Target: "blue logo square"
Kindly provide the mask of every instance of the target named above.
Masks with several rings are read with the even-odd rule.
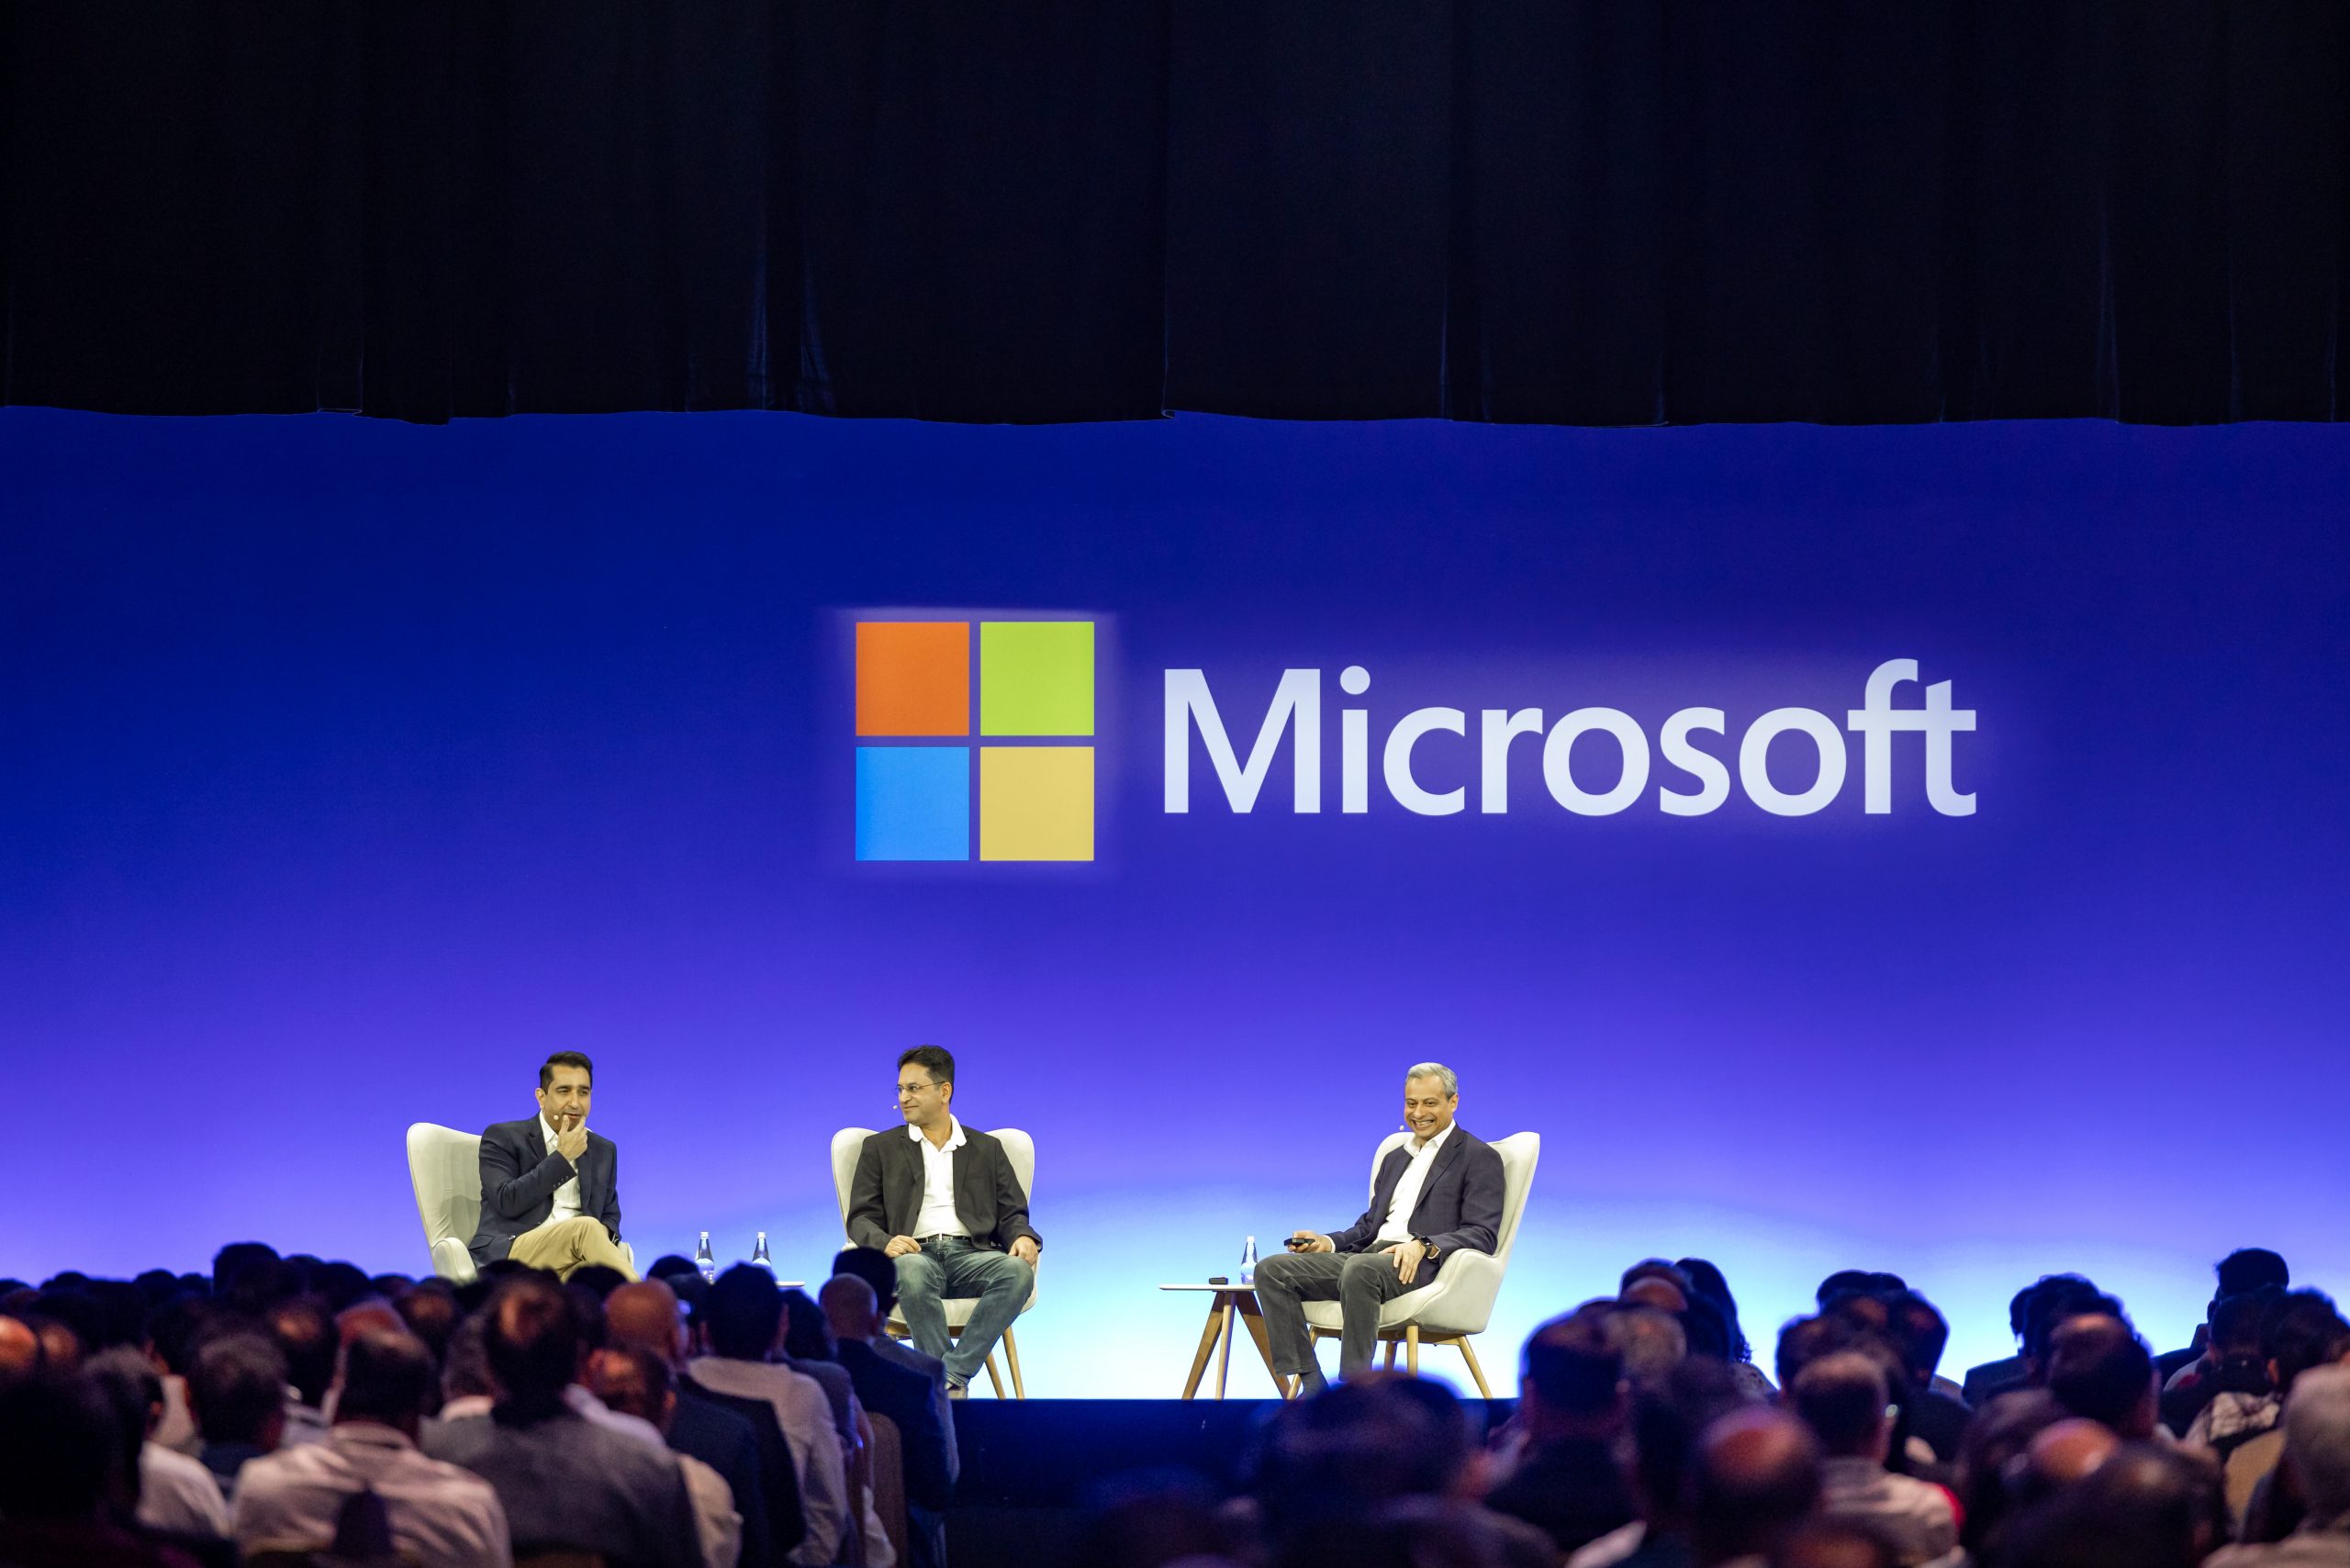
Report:
[[[856,856],[858,860],[905,861],[968,860],[970,853],[970,750],[966,746],[857,746],[856,774]]]

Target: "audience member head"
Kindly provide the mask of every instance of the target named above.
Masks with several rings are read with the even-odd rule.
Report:
[[[896,1306],[897,1295],[896,1262],[883,1249],[851,1246],[836,1254],[832,1271],[834,1275],[851,1275],[864,1280],[875,1294],[878,1308],[885,1317]]]
[[[285,1392],[288,1380],[285,1358],[274,1342],[257,1333],[236,1330],[209,1339],[197,1350],[187,1377],[187,1399],[198,1430],[207,1443],[248,1444],[266,1451],[277,1448],[285,1420]]]
[[[2073,1276],[2057,1276],[2044,1282],[2029,1305],[2022,1350],[2032,1381],[2045,1383],[2051,1349],[2051,1339],[2058,1325],[2074,1316],[2101,1315],[2122,1320],[2124,1314],[2119,1303]]]
[[[2106,1424],[2078,1417],[2066,1417],[2045,1427],[2026,1445],[2022,1460],[2008,1482],[2012,1502],[2025,1507],[2080,1481],[2102,1466],[2122,1445],[2122,1439]]]
[[[1767,1407],[1750,1407],[1719,1418],[1707,1428],[1700,1442],[1692,1484],[1691,1518],[1699,1563],[1712,1564],[1771,1552],[1789,1529],[1813,1512],[1821,1493],[1820,1459],[1818,1446],[1805,1425],[1785,1412]]]
[[[533,1421],[553,1414],[562,1405],[564,1390],[577,1376],[584,1349],[577,1311],[570,1294],[544,1276],[531,1273],[501,1285],[486,1308],[484,1339],[489,1369],[502,1394],[499,1412],[519,1422]]]
[[[1828,1457],[1863,1458],[1881,1463],[1886,1456],[1889,1428],[1887,1406],[1890,1394],[1883,1371],[1875,1361],[1857,1351],[1829,1352],[1805,1366],[1787,1392],[1794,1409],[1809,1427]]]
[[[674,1277],[699,1272],[697,1267],[691,1260],[681,1255],[673,1253],[664,1255],[653,1262],[644,1271],[644,1279],[668,1281]]]
[[[2015,1500],[2009,1485],[2012,1467],[2021,1464],[2032,1440],[2052,1425],[2066,1417],[2045,1389],[2018,1390],[1994,1398],[1975,1414],[1961,1440],[1956,1491],[1962,1505],[1961,1541],[1976,1562],[1988,1562]]]
[[[640,1345],[611,1346],[596,1353],[590,1360],[590,1385],[594,1393],[612,1410],[645,1420],[666,1434],[669,1429],[677,1408],[673,1372],[668,1361]]]
[[[826,1361],[834,1360],[834,1349],[831,1328],[822,1309],[803,1290],[792,1289],[780,1293],[785,1313],[783,1350],[794,1361]]]
[[[118,1469],[117,1421],[106,1401],[93,1385],[78,1377],[39,1377],[0,1390],[0,1518],[15,1522],[74,1522],[93,1520],[107,1499]]]
[[[677,1296],[666,1284],[656,1279],[624,1284],[610,1294],[604,1303],[607,1347],[642,1349],[658,1357],[667,1366],[674,1368],[682,1361],[685,1335]]]
[[[2253,1248],[2236,1249],[2214,1266],[2217,1281],[2214,1300],[2249,1294],[2269,1286],[2280,1291],[2289,1288],[2291,1282],[2288,1263],[2279,1254],[2266,1249]]]
[[[1735,1300],[1721,1271],[1711,1261],[1697,1258],[1683,1258],[1674,1265],[1689,1282],[1695,1294],[1716,1303],[1728,1327],[1730,1346],[1729,1359],[1745,1361],[1751,1360],[1751,1347],[1742,1329]]]
[[[610,1265],[591,1264],[576,1270],[565,1282],[569,1286],[586,1290],[600,1302],[615,1290],[628,1282],[627,1276]]]
[[[164,1409],[162,1382],[151,1360],[140,1351],[123,1345],[99,1353],[87,1361],[81,1380],[98,1395],[109,1413],[112,1439],[106,1486],[108,1506],[126,1518],[135,1512],[140,1498],[141,1477],[140,1458],[145,1440],[160,1422]]]
[[[1750,1406],[1725,1363],[1697,1360],[1683,1361],[1652,1385],[1635,1385],[1629,1422],[1633,1450],[1630,1477],[1652,1531],[1674,1534],[1685,1529],[1691,1477],[1700,1436],[1717,1418]]]
[[[156,1306],[149,1317],[149,1341],[166,1371],[174,1375],[185,1377],[198,1341],[215,1318],[214,1310],[207,1298],[180,1291]]]
[[[2152,1356],[2143,1341],[2119,1316],[2098,1312],[2065,1318],[2051,1334],[2046,1382],[2050,1392],[2067,1413],[2104,1423],[2126,1439],[2151,1439],[2155,1427],[2158,1397]]]
[[[22,1320],[12,1316],[0,1316],[0,1389],[31,1380],[46,1371],[46,1353],[39,1334]]]
[[[1688,1354],[1726,1361],[1732,1359],[1731,1328],[1720,1305],[1705,1294],[1692,1291],[1678,1320],[1683,1327]]]
[[[884,1331],[884,1320],[870,1285],[856,1275],[836,1273],[820,1288],[819,1304],[826,1317],[832,1338],[838,1343],[869,1343]]]
[[[1443,1495],[1454,1484],[1469,1453],[1467,1423],[1457,1401],[1438,1385],[1412,1379],[1374,1374],[1282,1406],[1267,1428],[1252,1484],[1275,1545],[1341,1519],[1359,1517],[1396,1499]]]
[[[2310,1523],[2319,1528],[2334,1528],[2350,1519],[2350,1366],[2332,1365],[2310,1369],[2297,1377],[2284,1411],[2285,1458],[2306,1502]]]
[[[250,1318],[258,1318],[270,1305],[288,1293],[285,1267],[276,1249],[259,1242],[241,1242],[226,1245],[215,1256],[212,1271],[212,1295],[229,1310]]]
[[[1887,1301],[1889,1318],[1887,1332],[1911,1381],[1919,1387],[1930,1387],[1947,1344],[1950,1331],[1947,1320],[1932,1304],[1916,1291],[1903,1291]]]
[[[1648,1306],[1676,1316],[1684,1310],[1694,1287],[1677,1267],[1664,1260],[1651,1259],[1637,1263],[1624,1272],[1619,1285],[1619,1299],[1627,1304]]]
[[[1528,1339],[1522,1354],[1520,1418],[1536,1442],[1578,1438],[1606,1438],[1623,1423],[1627,1395],[1621,1352],[1610,1343],[1598,1314],[1580,1313],[1553,1319],[1539,1327]]]
[[[1790,1390],[1807,1365],[1827,1354],[1850,1348],[1858,1332],[1847,1318],[1826,1313],[1789,1320],[1780,1330],[1774,1355],[1774,1369],[1780,1388]]]
[[[773,1276],[765,1268],[744,1263],[729,1268],[712,1283],[703,1313],[711,1351],[721,1358],[764,1362],[777,1347],[785,1309],[782,1295]]]
[[[1847,1296],[1890,1296],[1908,1289],[1900,1276],[1882,1271],[1859,1270],[1840,1270],[1824,1278],[1815,1291],[1815,1305],[1822,1309]]]
[[[63,1373],[78,1371],[84,1358],[103,1348],[99,1314],[91,1300],[79,1290],[45,1288],[36,1299],[28,1317],[41,1337],[51,1366]]]
[[[319,1299],[304,1295],[272,1305],[263,1318],[268,1334],[285,1356],[288,1371],[287,1380],[304,1405],[318,1409],[333,1377],[338,1338],[333,1322]]]
[[[321,1301],[330,1315],[339,1315],[362,1300],[377,1294],[373,1281],[355,1265],[341,1260],[321,1263],[309,1272],[308,1292]]]
[[[2267,1360],[2270,1380],[2277,1393],[2288,1393],[2302,1372],[2340,1358],[2350,1342],[2350,1324],[2345,1324],[2330,1298],[2319,1291],[2306,1289],[2286,1293],[2273,1299],[2264,1317],[2261,1331],[2262,1351]]]
[[[335,1418],[337,1424],[362,1421],[377,1423],[416,1437],[423,1416],[435,1398],[435,1370],[428,1348],[406,1329],[371,1325],[354,1334],[341,1350]]]
[[[1661,1381],[1686,1358],[1687,1343],[1684,1330],[1673,1316],[1650,1305],[1610,1305],[1599,1317],[1606,1338],[1621,1358],[1625,1378],[1637,1388]]]
[[[1897,1568],[1899,1559],[1894,1548],[1884,1536],[1854,1518],[1810,1518],[1790,1527],[1769,1559],[1770,1568]]]
[[[395,1298],[396,1308],[404,1323],[433,1356],[436,1365],[444,1363],[450,1338],[462,1315],[453,1293],[439,1281],[419,1283]]]
[[[2147,1442],[2123,1443],[2094,1471],[2018,1518],[2004,1562],[2011,1568],[2192,1568],[2225,1540],[2226,1506],[2217,1468],[2207,1457]]]

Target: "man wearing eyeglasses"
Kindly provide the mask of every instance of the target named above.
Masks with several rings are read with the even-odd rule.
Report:
[[[952,1113],[956,1064],[947,1050],[921,1045],[899,1058],[896,1096],[905,1129],[872,1134],[861,1147],[851,1184],[845,1227],[851,1244],[880,1249],[896,1261],[900,1309],[917,1348],[945,1363],[950,1397],[960,1397],[1030,1295],[1041,1242],[1028,1220],[1028,1200],[1002,1144],[989,1134],[963,1126]],[[944,1304],[947,1298],[977,1298],[959,1339],[949,1339]]]
[[[1351,1378],[1369,1369],[1383,1304],[1410,1290],[1432,1282],[1452,1254],[1464,1249],[1490,1253],[1495,1247],[1503,1212],[1504,1168],[1498,1152],[1457,1124],[1458,1080],[1450,1068],[1427,1061],[1407,1070],[1404,1103],[1405,1140],[1390,1150],[1379,1168],[1370,1206],[1353,1225],[1329,1234],[1299,1229],[1288,1239],[1289,1253],[1266,1257],[1257,1266],[1253,1282],[1279,1375],[1300,1377],[1299,1394],[1311,1394],[1325,1386],[1302,1308],[1304,1299],[1341,1302],[1341,1376]]]

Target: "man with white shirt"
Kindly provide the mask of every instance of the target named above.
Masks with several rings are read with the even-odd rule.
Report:
[[[1298,1229],[1289,1240],[1290,1252],[1263,1259],[1255,1270],[1254,1285],[1270,1342],[1276,1373],[1300,1379],[1297,1393],[1311,1394],[1325,1385],[1303,1312],[1303,1301],[1337,1299],[1342,1306],[1340,1375],[1351,1378],[1370,1370],[1381,1311],[1387,1301],[1432,1282],[1456,1251],[1491,1252],[1496,1245],[1504,1198],[1504,1170],[1498,1152],[1457,1124],[1458,1079],[1450,1068],[1427,1061],[1407,1070],[1404,1102],[1406,1140],[1391,1150],[1380,1166],[1370,1205],[1355,1224],[1329,1234]]]
[[[589,1265],[610,1266],[632,1281],[637,1277],[621,1248],[616,1145],[585,1127],[592,1094],[592,1063],[585,1054],[561,1050],[549,1057],[539,1070],[538,1114],[532,1118],[493,1125],[483,1132],[480,1148],[481,1206],[478,1226],[468,1247],[478,1266],[504,1257],[566,1277]]]
[[[950,1396],[959,1397],[1028,1301],[1042,1240],[1029,1223],[1028,1199],[1001,1142],[986,1133],[962,1126],[952,1112],[956,1070],[953,1056],[936,1046],[920,1046],[899,1057],[896,1095],[905,1131],[875,1133],[861,1147],[851,1182],[845,1228],[851,1245],[878,1249],[897,1262],[900,1308],[916,1347],[945,1363]],[[943,1303],[949,1298],[977,1298],[960,1336],[950,1339]]]
[[[333,1424],[323,1441],[280,1450],[247,1462],[237,1488],[230,1529],[241,1555],[265,1551],[318,1551],[332,1547],[346,1505],[364,1491],[380,1498],[392,1543],[403,1559],[455,1568],[509,1568],[511,1552],[507,1516],[491,1484],[464,1468],[424,1456],[416,1446],[419,1428],[434,1373],[430,1353],[420,1340],[399,1330],[378,1327],[361,1329],[341,1352]]]

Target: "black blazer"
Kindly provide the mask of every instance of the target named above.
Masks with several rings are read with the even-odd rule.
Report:
[[[860,1149],[852,1180],[845,1226],[851,1244],[880,1249],[895,1236],[912,1236],[924,1194],[924,1159],[904,1126],[867,1136]],[[1042,1241],[1029,1223],[1028,1200],[1000,1142],[990,1135],[965,1126],[965,1144],[953,1154],[955,1207],[958,1217],[976,1243],[1002,1251],[1022,1236]]]
[[[1493,1253],[1502,1218],[1505,1185],[1503,1163],[1497,1151],[1456,1123],[1438,1153],[1409,1221],[1411,1232],[1433,1242],[1439,1250],[1434,1263],[1439,1271],[1457,1249]],[[1337,1251],[1344,1253],[1371,1249],[1411,1159],[1408,1142],[1394,1147],[1381,1164],[1369,1209],[1352,1225],[1329,1235]]]
[[[577,1168],[559,1154],[550,1154],[543,1142],[539,1116],[495,1125],[484,1130],[480,1148],[481,1208],[477,1229],[468,1248],[477,1265],[507,1257],[514,1238],[543,1223],[552,1214],[554,1191],[576,1173],[580,1182],[582,1213],[599,1218],[615,1241],[620,1239],[621,1213],[616,1186],[617,1149],[611,1140],[591,1131]]]
[[[765,1491],[760,1472],[760,1448],[755,1429],[745,1417],[715,1404],[693,1391],[678,1391],[667,1439],[670,1449],[705,1462],[726,1482],[740,1518],[741,1532],[738,1568],[782,1568],[787,1557],[772,1549]]]
[[[901,1429],[902,1450],[903,1484],[907,1500],[920,1506],[943,1512],[951,1505],[953,1486],[948,1477],[946,1439],[931,1394],[930,1379],[884,1360],[868,1343],[851,1339],[840,1341],[835,1350],[839,1362],[848,1370],[860,1403],[870,1412],[886,1417]]]
[[[795,1462],[773,1405],[767,1398],[727,1395],[706,1388],[683,1375],[677,1381],[681,1417],[688,1399],[739,1416],[751,1427],[757,1448],[757,1477],[764,1495],[771,1560],[781,1564],[805,1540],[808,1532]]]

